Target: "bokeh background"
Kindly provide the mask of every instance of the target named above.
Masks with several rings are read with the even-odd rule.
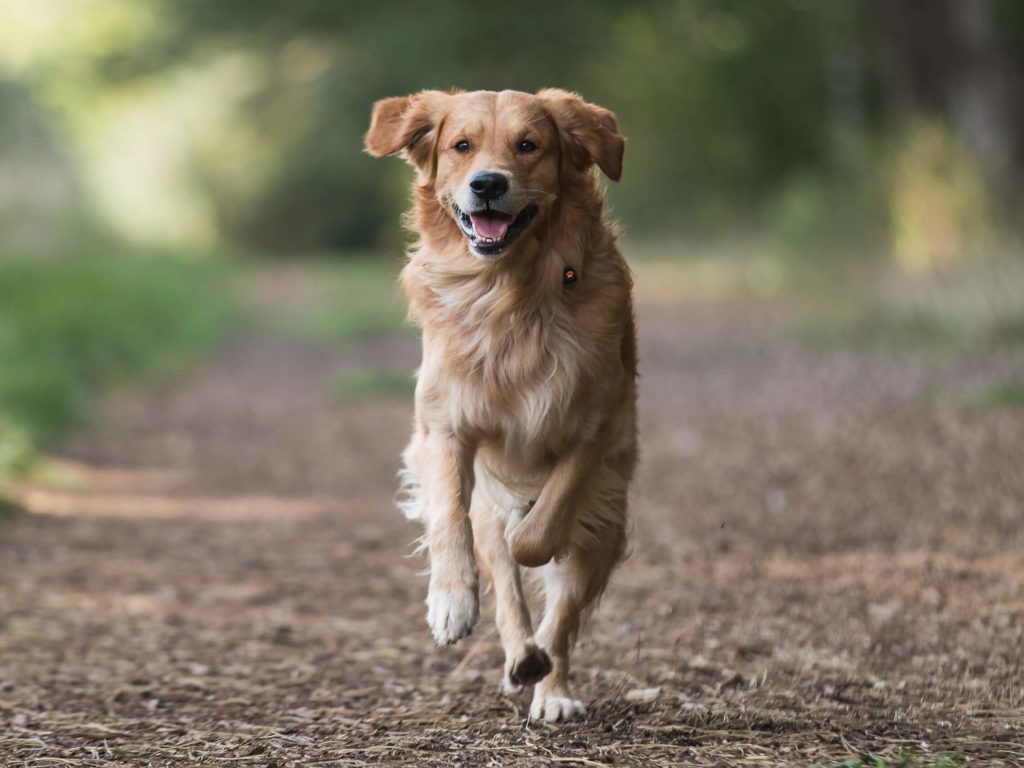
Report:
[[[0,202],[4,239],[11,245],[51,247],[92,229],[145,246],[243,248],[270,255],[394,246],[395,216],[405,206],[407,175],[398,167],[375,164],[359,150],[370,106],[376,98],[428,88],[534,89],[561,84],[615,109],[630,140],[627,181],[613,192],[615,208],[635,238],[713,237],[736,231],[890,245],[907,266],[924,268],[960,258],[986,226],[1020,213],[1024,120],[1020,103],[1024,63],[1024,9],[1015,0],[983,0],[968,3],[648,1],[524,2],[499,13],[462,0],[442,0],[423,7],[401,2],[253,1],[242,6],[223,0],[7,0],[0,8],[0,106],[4,172]]]
[[[633,258],[660,260],[691,268],[681,281],[694,290],[776,294],[796,285],[794,301],[817,297],[828,308],[844,307],[843,323],[892,331],[879,317],[902,317],[898,335],[938,332],[1020,334],[1020,254],[1015,230],[1021,218],[1024,141],[1024,6],[1014,0],[928,3],[688,0],[525,2],[498,11],[460,0],[438,0],[428,6],[387,0],[369,2],[178,0],[3,0],[0,7],[0,327],[1,466],[88,411],[90,394],[113,378],[165,367],[164,358],[185,358],[226,322],[226,289],[213,287],[229,259],[351,260],[372,253],[398,255],[406,238],[397,223],[408,198],[409,171],[399,162],[373,162],[360,148],[372,101],[425,88],[535,89],[556,83],[614,109],[630,141],[624,182],[610,191],[614,214],[624,222]]]
[[[688,271],[677,282],[691,291],[789,294],[844,313],[839,323],[900,335],[955,331],[1020,334],[1020,257],[1015,230],[1021,214],[1024,153],[1024,6],[1013,0],[932,3],[685,0],[525,2],[497,11],[462,0],[438,0],[428,6],[394,1],[255,0],[242,5],[224,0],[3,0],[0,6],[0,445],[0,466],[16,466],[29,448],[86,415],[92,394],[112,380],[166,368],[166,361],[194,356],[228,320],[224,264],[248,260],[327,258],[341,264],[371,253],[398,255],[406,238],[398,225],[411,175],[401,162],[373,162],[360,148],[373,100],[427,88],[535,89],[555,83],[615,110],[630,140],[624,182],[610,191],[614,214],[624,222],[633,259],[663,261]],[[376,315],[365,306],[340,323],[355,325]],[[910,321],[890,328],[880,316]]]

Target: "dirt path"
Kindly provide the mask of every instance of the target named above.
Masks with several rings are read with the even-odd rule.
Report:
[[[961,409],[942,404],[1024,365],[995,350],[959,360],[805,349],[788,340],[772,310],[753,307],[643,305],[643,466],[634,497],[635,553],[619,573],[580,645],[573,677],[591,712],[583,722],[557,727],[525,722],[527,700],[496,695],[501,653],[488,616],[467,644],[438,651],[424,625],[422,560],[408,557],[416,530],[393,509],[394,475],[412,410],[403,400],[342,402],[330,393],[337,372],[380,363],[411,370],[419,357],[415,339],[381,338],[341,349],[254,332],[232,341],[214,361],[168,392],[112,398],[99,426],[74,436],[63,452],[63,463],[26,495],[33,513],[0,527],[0,765],[761,765],[827,763],[870,751],[887,755],[954,753],[1024,766],[1024,411]]]

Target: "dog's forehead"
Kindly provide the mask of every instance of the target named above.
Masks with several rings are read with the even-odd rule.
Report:
[[[535,121],[546,114],[540,99],[536,95],[515,91],[477,91],[455,94],[449,114],[450,121],[463,125],[476,124],[483,128],[491,127],[512,126],[519,128]]]

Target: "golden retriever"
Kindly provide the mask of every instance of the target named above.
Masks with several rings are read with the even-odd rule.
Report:
[[[569,688],[569,655],[584,616],[599,597],[626,549],[627,493],[637,456],[635,413],[637,362],[630,271],[616,247],[616,230],[603,220],[604,195],[594,165],[616,182],[620,177],[625,143],[612,113],[563,90],[545,89],[535,95],[519,92],[427,92],[377,101],[364,145],[373,156],[402,154],[418,171],[409,226],[418,237],[401,277],[413,320],[422,328],[422,364],[418,372],[414,433],[403,457],[404,511],[424,524],[430,567],[427,621],[438,644],[451,644],[468,635],[478,618],[478,565],[492,581],[496,600],[496,621],[505,654],[504,691],[535,683],[530,717],[554,721],[572,718],[585,710]],[[544,617],[535,633],[520,577],[520,565],[533,571],[544,586]]]

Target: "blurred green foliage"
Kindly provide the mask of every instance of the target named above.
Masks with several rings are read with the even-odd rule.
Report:
[[[352,400],[383,398],[391,398],[412,401],[415,390],[415,381],[407,372],[399,372],[382,369],[366,369],[353,372],[344,372],[336,379],[336,391],[343,399]]]
[[[305,259],[298,264],[301,270],[297,285],[292,290],[299,295],[288,298],[260,302],[259,316],[271,331],[285,335],[334,342],[348,341],[384,332],[399,331],[405,327],[406,305],[401,297],[397,279],[397,262],[378,253],[357,252],[333,255],[340,258],[311,260]],[[286,277],[278,282],[288,282]]]
[[[261,89],[243,104],[247,120],[267,131],[265,138],[282,152],[275,169],[264,177],[262,193],[227,223],[233,234],[251,245],[299,249],[319,245],[364,247],[395,236],[397,214],[405,206],[408,171],[375,163],[358,151],[374,99],[429,88],[537,89],[556,83],[617,110],[625,133],[631,138],[625,184],[613,191],[615,208],[635,231],[676,234],[688,227],[708,229],[743,221],[752,229],[758,222],[749,215],[789,176],[828,165],[831,149],[825,59],[827,7],[804,3],[570,1],[560,4],[528,0],[511,9],[491,10],[463,0],[439,0],[428,7],[393,0],[336,4],[304,0],[286,6],[268,2],[249,3],[242,12],[235,3],[177,2],[171,11],[177,21],[154,48],[173,61],[234,44],[267,52],[269,74]],[[145,56],[119,60],[124,75],[162,65]]]
[[[967,405],[980,409],[1013,408],[1024,408],[1024,380],[1017,379],[993,386],[967,399]]]
[[[222,268],[212,262],[104,258],[100,259],[18,260],[0,261],[0,479],[27,462],[35,448],[83,419],[96,393],[102,388],[170,373],[208,347],[218,336],[233,313]]]
[[[396,0],[255,0],[242,4],[221,0],[17,0],[0,11],[0,68],[31,94],[38,119],[21,106],[17,134],[22,154],[33,152],[37,165],[66,166],[90,204],[117,231],[135,240],[211,245],[225,242],[267,254],[398,245],[398,213],[407,206],[409,171],[397,162],[378,164],[360,151],[373,100],[427,88],[535,89],[552,84],[567,87],[615,110],[630,141],[624,182],[612,190],[614,209],[638,238],[764,232],[801,249],[814,242],[875,242],[895,231],[912,264],[929,263],[935,217],[914,202],[921,189],[970,234],[989,215],[974,182],[986,168],[984,152],[967,153],[950,168],[938,166],[931,149],[972,144],[972,125],[994,126],[1013,81],[988,76],[1000,66],[1019,77],[1021,68],[1009,53],[1024,36],[1024,18],[1014,0],[978,0],[969,8],[944,0],[923,12],[907,3],[724,0],[523,0],[512,7],[489,7],[463,0],[436,0],[428,5]],[[49,125],[52,141],[26,141],[41,119]],[[959,230],[938,250],[960,247]],[[991,129],[979,146],[1001,145]],[[922,129],[915,117],[934,119],[934,128]],[[1003,131],[1012,141],[1014,123],[1004,121]],[[966,87],[976,98],[970,104],[959,96]],[[975,12],[973,26],[960,17]]]

